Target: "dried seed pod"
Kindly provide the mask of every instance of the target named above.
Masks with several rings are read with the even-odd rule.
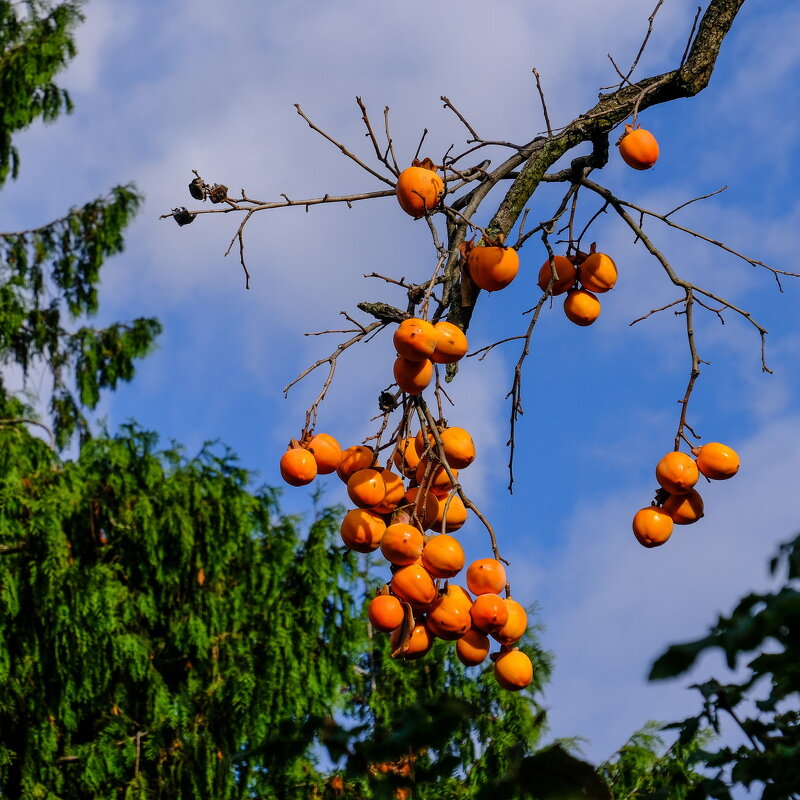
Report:
[[[189,212],[187,208],[183,207],[178,208],[174,208],[171,215],[178,225],[182,226],[190,224],[195,218],[197,214]]]

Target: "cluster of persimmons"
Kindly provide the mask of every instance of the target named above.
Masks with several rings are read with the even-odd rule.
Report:
[[[650,548],[664,544],[671,536],[675,524],[686,525],[697,521],[704,515],[704,504],[701,495],[694,487],[701,474],[710,480],[722,480],[732,478],[739,469],[740,461],[737,453],[725,444],[713,442],[692,449],[692,456],[680,451],[670,451],[658,462],[655,474],[660,487],[656,496],[656,504],[640,509],[635,515],[633,521],[633,531],[636,538],[643,546]]]
[[[378,453],[364,444],[344,448],[327,433],[305,433],[300,440],[292,440],[279,465],[284,480],[295,486],[308,484],[319,474],[337,473],[355,507],[346,513],[340,529],[346,547],[362,554],[379,551],[390,565],[391,577],[369,604],[368,617],[375,630],[390,634],[393,658],[418,659],[430,650],[435,638],[454,641],[458,658],[467,666],[480,665],[490,654],[492,638],[500,647],[492,656],[496,681],[507,690],[520,690],[531,684],[533,671],[529,657],[515,646],[528,628],[525,609],[511,597],[504,566],[495,549],[493,557],[481,558],[466,566],[464,550],[453,534],[465,524],[471,504],[461,490],[457,475],[475,459],[475,447],[468,431],[442,422],[434,430],[424,427],[414,437],[397,434],[385,469],[378,464]],[[392,374],[399,389],[410,397],[420,396],[434,378],[436,364],[452,364],[468,353],[467,337],[459,327],[442,319],[433,323],[421,317],[408,317],[397,326],[392,340],[397,354]],[[590,254],[552,255],[539,269],[538,286],[551,295],[567,294],[563,308],[568,319],[580,326],[592,325],[601,311],[597,295],[614,288],[618,271],[612,258],[592,248]],[[461,246],[462,273],[479,288],[491,293],[512,283],[520,268],[518,250],[483,236],[482,245],[470,241]],[[402,209],[417,220],[438,208],[444,193],[443,182],[430,158],[401,171],[396,184],[396,196]],[[654,138],[647,131],[629,129],[619,147],[625,162],[640,170],[652,166],[659,152]],[[690,521],[695,493],[688,481],[661,483],[671,495],[661,508],[642,509],[642,513],[665,516],[669,507],[676,506],[668,524]],[[712,457],[707,445],[698,457],[699,470],[710,477],[728,477],[717,453]],[[636,537],[652,546],[661,534],[649,531]],[[464,586],[451,582],[464,571]]]

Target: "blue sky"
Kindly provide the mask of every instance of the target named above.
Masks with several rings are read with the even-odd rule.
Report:
[[[247,293],[236,256],[222,257],[238,222],[230,216],[206,216],[183,229],[158,215],[191,201],[186,190],[192,171],[260,198],[305,197],[383,189],[309,129],[292,109],[296,101],[320,126],[369,157],[354,96],[361,95],[377,120],[389,104],[399,160],[410,162],[422,127],[430,129],[426,153],[436,158],[465,131],[438,99],[446,94],[485,137],[524,141],[545,128],[530,68],[540,71],[553,125],[563,124],[592,105],[599,87],[615,82],[606,54],[627,65],[639,46],[651,8],[637,0],[566,0],[559,4],[505,0],[491,8],[475,0],[392,3],[241,0],[238,4],[90,0],[78,39],[80,53],[65,78],[77,110],[52,128],[36,126],[20,137],[22,177],[2,193],[6,230],[37,224],[122,182],[135,181],[148,200],[129,233],[127,251],[105,267],[100,322],[155,314],[166,326],[156,353],[142,363],[135,381],[104,400],[102,410],[112,428],[131,417],[194,451],[208,438],[226,441],[266,483],[278,484],[278,460],[325,376],[315,373],[283,399],[282,387],[337,344],[334,337],[303,337],[304,332],[339,327],[338,312],[369,298],[402,304],[402,294],[362,275],[374,271],[420,281],[436,261],[424,223],[411,221],[390,198],[347,208],[287,209],[258,214],[247,228],[247,249],[253,288]],[[740,475],[705,491],[706,517],[659,549],[647,552],[632,539],[630,518],[653,497],[655,463],[671,446],[690,363],[682,319],[667,312],[630,328],[631,320],[678,297],[659,266],[608,213],[589,237],[618,262],[620,278],[596,324],[583,330],[565,320],[558,301],[543,313],[526,366],[515,495],[504,492],[509,389],[519,343],[499,346],[484,361],[466,360],[450,391],[456,405],[447,419],[474,432],[479,457],[462,482],[496,526],[516,597],[539,604],[544,644],[556,653],[555,677],[546,695],[553,736],[582,735],[589,758],[602,760],[646,719],[674,719],[699,707],[685,680],[652,686],[643,681],[650,664],[667,643],[698,636],[747,589],[767,587],[766,560],[797,528],[794,487],[800,467],[798,284],[787,278],[780,294],[771,276],[709,246],[647,223],[677,271],[751,311],[770,331],[767,356],[773,375],[760,372],[758,335],[740,318],[697,314],[697,340],[705,365],[692,401],[689,421],[705,440],[730,442],[743,456]],[[798,229],[797,177],[800,9],[794,3],[748,0],[725,44],[711,85],[701,96],[648,110],[640,120],[662,143],[658,166],[643,174],[628,169],[615,155],[597,180],[630,201],[661,212],[727,184],[727,192],[682,211],[677,220],[781,269],[797,270]],[[392,343],[388,333],[344,355],[318,425],[349,445],[370,434],[377,393],[391,381]],[[538,300],[535,275],[546,254],[537,239],[521,250],[522,271],[508,290],[480,299],[470,337],[473,349],[525,329],[523,312]],[[666,71],[679,59],[695,12],[692,2],[666,1],[638,75]],[[469,556],[488,555],[486,535],[474,521],[461,534]],[[545,190],[532,201],[530,220],[546,219],[558,200]],[[286,489],[283,505],[292,513],[310,509],[309,491]],[[343,486],[328,477],[325,499],[344,503]],[[585,195],[580,212],[585,219],[599,204]],[[709,674],[719,663],[710,658],[693,678]]]

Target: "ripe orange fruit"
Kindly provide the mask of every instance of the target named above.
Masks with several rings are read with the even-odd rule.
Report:
[[[341,460],[342,451],[339,442],[331,435],[324,433],[320,433],[315,435],[304,445],[307,450],[311,452],[317,464],[317,470],[318,474],[329,474],[335,471],[338,467]]]
[[[690,489],[688,493],[679,495],[671,495],[663,502],[662,507],[665,513],[670,516],[675,524],[683,525],[695,522],[704,516],[704,505],[701,495],[694,489]]]
[[[369,468],[359,470],[350,477],[347,483],[347,489],[348,495],[353,503],[360,508],[373,508],[382,502],[386,495],[386,486],[379,470]]]
[[[444,529],[446,533],[451,533],[457,531],[464,525],[468,515],[467,509],[460,497],[456,494],[452,494],[437,498],[439,508],[436,520],[432,526],[434,530],[441,530],[443,520],[444,522]]]
[[[390,563],[401,566],[406,566],[414,563],[420,558],[425,544],[422,534],[418,528],[405,523],[395,523],[388,526],[381,540],[381,551],[383,555]]]
[[[484,634],[475,628],[471,628],[456,642],[456,651],[458,659],[466,666],[475,666],[484,661],[490,650],[490,645],[489,638]]]
[[[466,571],[467,588],[475,595],[490,593],[499,594],[505,587],[507,582],[505,568],[501,562],[493,558],[484,558],[472,562]]]
[[[423,657],[432,647],[435,639],[423,621],[418,623],[412,630],[405,652],[401,653],[396,657],[406,660],[413,660]],[[397,628],[392,633],[390,641],[392,651],[396,650],[400,643],[400,635],[401,629]]]
[[[338,476],[344,483],[348,482],[350,477],[357,471],[363,469],[371,467],[374,462],[374,451],[369,447],[361,445],[357,445],[349,447],[343,451],[339,466],[336,471]]]
[[[404,610],[400,601],[397,597],[390,595],[378,595],[371,600],[368,609],[368,618],[373,627],[380,632],[387,633],[391,632],[402,624],[405,614]]]
[[[453,537],[447,534],[440,534],[431,537],[425,545],[421,555],[423,567],[434,577],[445,579],[454,577],[463,569],[465,561],[465,555],[461,544]]]
[[[346,546],[352,550],[361,553],[368,553],[378,549],[387,526],[384,521],[379,515],[364,509],[351,509],[345,516],[341,525],[341,536]]]
[[[394,377],[397,384],[402,391],[410,395],[419,395],[430,383],[434,374],[433,363],[428,359],[421,361],[413,361],[399,355],[394,364]]]
[[[434,635],[445,640],[454,640],[460,638],[471,626],[471,620],[468,609],[457,596],[447,593],[436,598],[431,605],[427,613],[427,625]]]
[[[598,317],[601,310],[601,306],[599,301],[593,293],[585,289],[574,289],[569,291],[564,302],[564,311],[568,319],[574,323],[581,326],[590,326]]]
[[[414,437],[408,437],[401,440],[398,444],[393,456],[393,464],[407,477],[414,477],[419,460]]]
[[[740,463],[738,454],[732,448],[720,443],[712,442],[697,448],[693,448],[692,452],[697,458],[697,467],[702,474],[710,479],[719,480],[728,479],[737,473]]]
[[[448,427],[441,432],[440,436],[445,454],[452,469],[463,469],[470,465],[476,456],[475,445],[469,432],[459,427]]]
[[[597,293],[603,293],[613,288],[617,280],[618,275],[615,263],[609,256],[602,253],[593,253],[578,265],[578,279],[584,289]]]
[[[490,292],[497,291],[509,285],[517,274],[519,269],[519,257],[517,251],[510,247],[494,246],[473,246],[469,252],[467,259],[469,273],[474,283],[480,288]]]
[[[443,181],[436,171],[432,161],[425,158],[422,162],[414,160],[413,165],[400,173],[396,186],[396,195],[401,208],[415,218],[420,218],[437,207],[441,200],[440,196],[444,189]]]
[[[660,508],[653,506],[649,506],[640,510],[634,515],[632,527],[635,537],[644,547],[651,548],[662,545],[669,539],[673,531],[673,520],[667,513]]]
[[[699,478],[698,464],[688,455],[679,451],[673,451],[666,454],[658,463],[656,469],[656,478],[659,484],[670,494],[686,494],[696,483]]]
[[[576,281],[577,276],[576,269],[572,262],[565,256],[556,255],[554,258],[554,264],[558,278],[554,283],[551,290],[553,296],[562,294],[572,288]],[[542,264],[539,272],[538,281],[539,288],[545,293],[552,277],[552,273],[549,259]]]
[[[523,689],[531,683],[533,675],[533,667],[529,657],[522,651],[514,649],[499,653],[494,662],[494,677],[502,688],[512,691],[518,691]]]
[[[410,604],[414,609],[423,610],[429,606],[436,598],[437,592],[430,574],[418,563],[402,567],[393,574],[391,581],[391,590],[399,599]]]
[[[385,499],[372,508],[376,513],[385,514],[391,513],[403,500],[405,492],[405,487],[402,478],[398,475],[389,469],[380,470],[380,474],[384,482],[386,489]]]
[[[432,450],[435,446],[435,439],[433,434],[427,429],[422,429],[416,433],[414,441],[417,454],[421,458],[425,456],[428,449]],[[442,426],[437,426],[437,430],[440,436],[443,430]]]
[[[293,447],[286,451],[280,459],[280,473],[285,482],[293,486],[302,486],[311,483],[317,475],[317,465],[312,454],[303,447]]]
[[[437,336],[436,346],[430,357],[433,362],[444,364],[454,363],[459,360],[467,353],[468,347],[467,337],[459,327],[442,319],[434,325]]]
[[[473,626],[487,634],[500,631],[507,623],[509,619],[509,609],[502,597],[493,593],[485,593],[477,596],[470,610],[470,614]]]
[[[510,597],[505,597],[504,601],[509,613],[508,621],[500,630],[492,633],[492,637],[502,644],[506,645],[510,645],[519,641],[525,633],[527,629],[527,613],[522,605]]]
[[[413,317],[403,320],[395,331],[393,338],[393,343],[397,354],[413,361],[423,361],[431,357],[436,347],[438,339],[438,333],[431,323],[423,319]]]
[[[637,170],[645,170],[651,168],[656,162],[659,156],[659,145],[654,136],[648,131],[641,128],[635,129],[630,125],[626,125],[624,134],[619,144],[619,152],[625,163]]]

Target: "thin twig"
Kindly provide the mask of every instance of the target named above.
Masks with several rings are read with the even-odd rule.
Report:
[[[553,134],[549,116],[539,74],[536,68],[532,68],[532,72],[534,76],[542,107],[544,117],[546,124],[548,138],[552,138]]]

